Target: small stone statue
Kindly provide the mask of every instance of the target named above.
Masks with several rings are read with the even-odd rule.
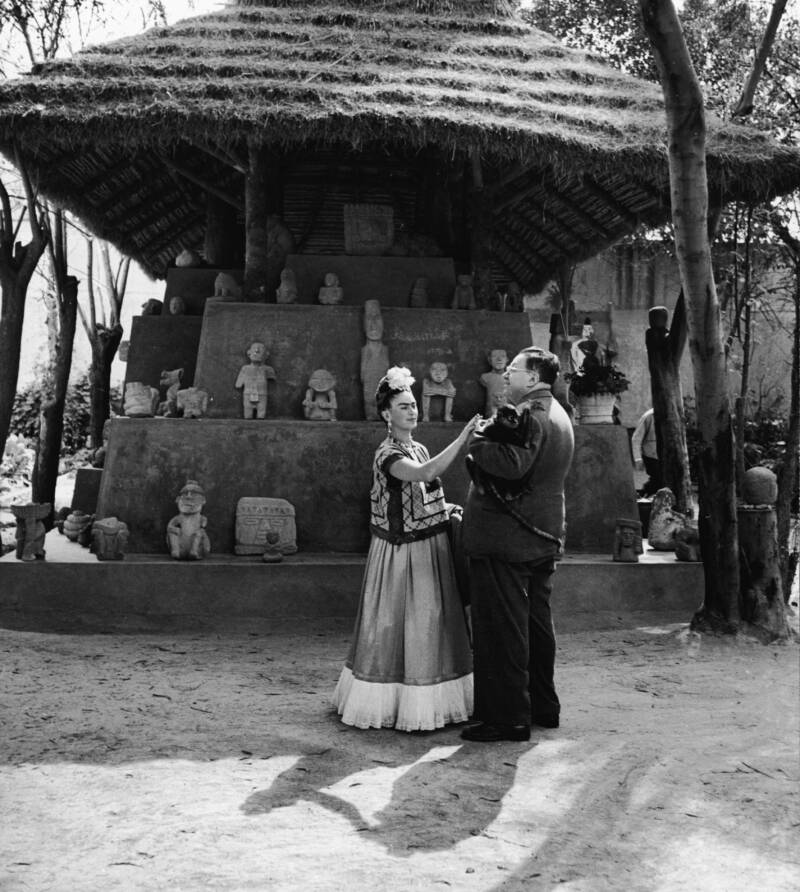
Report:
[[[278,287],[280,271],[285,268],[288,255],[294,253],[296,244],[293,234],[281,217],[275,214],[270,214],[267,218],[267,280],[265,284],[265,294],[271,293]]]
[[[141,316],[154,315],[161,315],[163,311],[163,305],[162,301],[152,298],[145,301],[141,306]]]
[[[262,561],[266,563],[276,563],[283,560],[283,554],[280,543],[280,536],[278,532],[273,530],[266,531],[266,540],[264,550],[262,557]]]
[[[276,290],[276,300],[278,304],[295,303],[298,298],[298,292],[295,271],[289,268],[284,268],[280,274],[280,284]]]
[[[335,391],[336,381],[333,375],[325,369],[317,369],[311,374],[303,403],[305,417],[310,420],[336,420],[337,402]]]
[[[444,400],[443,421],[452,422],[452,411],[453,401],[456,394],[456,388],[450,380],[447,364],[440,361],[435,361],[430,365],[429,376],[424,379],[422,393],[422,422],[430,422],[430,406],[432,397],[442,397]]]
[[[181,268],[194,268],[201,267],[203,263],[202,259],[198,253],[190,249],[185,249],[179,253],[175,259],[175,266]]]
[[[489,351],[487,355],[491,370],[480,375],[479,381],[486,391],[486,398],[484,410],[484,416],[490,418],[496,411],[500,407],[506,404],[506,383],[504,375],[508,360],[507,353],[504,349],[497,348]]]
[[[183,297],[175,295],[170,298],[168,306],[169,315],[176,316],[185,315],[187,311],[186,303]]]
[[[638,562],[638,556],[643,553],[642,536],[642,524],[637,520],[618,518],[616,522],[613,555],[613,560],[619,562]]]
[[[208,404],[208,393],[203,389],[194,386],[177,391],[176,404],[178,413],[182,413],[184,418],[200,418],[204,416],[207,410]]]
[[[158,414],[165,417],[176,417],[178,412],[177,407],[177,394],[179,390],[184,370],[182,367],[174,370],[161,370],[159,384],[160,388],[166,388],[165,398],[159,405],[158,410]]]
[[[522,312],[524,309],[524,298],[522,289],[516,281],[511,281],[508,285],[504,298],[504,311],[509,312]]]
[[[364,301],[364,327],[366,342],[361,351],[360,377],[361,377],[365,419],[373,421],[380,421],[375,402],[375,394],[379,381],[385,374],[390,365],[388,347],[382,342],[384,329],[380,301],[372,299]]]
[[[206,500],[203,488],[197,481],[187,480],[176,499],[179,514],[173,517],[167,525],[167,542],[171,556],[176,559],[197,560],[204,558],[211,550],[210,542],[206,531],[207,519],[201,513]]]
[[[158,389],[141,382],[126,382],[124,393],[124,412],[127,417],[153,417],[158,409],[160,396]]]
[[[276,533],[281,554],[293,554],[297,552],[297,537],[294,506],[284,499],[263,497],[243,497],[237,502],[235,532],[235,554],[240,555],[264,554],[270,532]]]
[[[427,292],[428,284],[428,279],[425,277],[418,277],[414,282],[411,292],[409,304],[410,308],[425,308],[428,304],[428,296]]]
[[[586,371],[590,368],[603,364],[604,359],[603,351],[595,336],[590,317],[586,317],[583,322],[581,337],[572,344],[570,352],[570,363],[573,371]]]
[[[343,303],[344,297],[344,291],[340,285],[338,275],[332,272],[328,272],[324,278],[324,285],[319,289],[318,298],[319,303],[325,305],[338,305]]]
[[[16,558],[27,562],[46,559],[44,546],[46,531],[43,521],[51,512],[51,503],[29,503],[24,505],[12,505],[10,510],[16,519]]]
[[[129,537],[128,525],[114,516],[94,521],[91,527],[91,536],[92,540],[90,550],[100,561],[124,559]]]
[[[475,310],[477,306],[474,293],[472,276],[467,274],[462,274],[457,276],[457,284],[454,290],[453,298],[451,306],[452,309],[462,309]]]
[[[675,547],[676,534],[684,529],[688,523],[687,517],[674,510],[675,498],[671,490],[666,486],[657,491],[653,497],[648,526],[648,543],[654,549],[664,551],[673,551]]]
[[[80,535],[86,527],[91,525],[92,520],[92,516],[79,510],[74,510],[69,513],[64,522],[63,528],[63,532],[66,538],[71,541],[77,542]]]
[[[242,295],[242,288],[230,273],[220,272],[216,277],[214,283],[214,298],[218,300],[231,302],[240,300]]]
[[[236,388],[242,388],[243,410],[243,417],[249,419],[255,418],[263,420],[266,416],[268,391],[267,382],[276,379],[274,369],[264,363],[268,355],[266,346],[263,342],[253,341],[247,351],[247,355],[251,363],[242,366],[235,383]]]
[[[675,534],[675,539],[674,544],[676,560],[686,562],[700,562],[702,559],[700,547],[699,527],[696,521],[692,520],[687,520],[683,529],[678,530]]]

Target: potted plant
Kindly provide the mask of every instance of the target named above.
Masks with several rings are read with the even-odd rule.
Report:
[[[576,398],[580,424],[604,423],[613,423],[613,409],[618,395],[629,388],[630,382],[619,368],[613,364],[585,363],[579,370],[565,374],[564,379],[569,388],[569,392]]]

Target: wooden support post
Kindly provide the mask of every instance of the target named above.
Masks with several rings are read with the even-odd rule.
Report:
[[[478,149],[473,149],[471,153],[472,191],[470,205],[470,255],[473,280],[473,289],[477,306],[484,309],[494,307],[495,289],[491,274],[490,261],[492,250],[492,218],[490,206],[485,191],[480,155]]]
[[[769,640],[788,636],[780,570],[777,528],[777,515],[774,506],[742,506],[737,509],[740,559],[741,618]]]
[[[248,141],[248,170],[245,181],[245,252],[244,297],[247,301],[265,301],[267,292],[268,264],[268,219],[269,213],[267,186],[269,171],[268,154],[265,148],[254,141]]]

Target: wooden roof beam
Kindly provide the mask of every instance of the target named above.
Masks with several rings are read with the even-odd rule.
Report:
[[[563,243],[546,232],[542,225],[535,225],[529,224],[536,235],[540,240],[544,242],[560,255],[567,256],[572,252],[567,249]],[[513,232],[523,241],[526,237],[519,229],[520,225],[519,217],[514,220],[506,220],[503,228]]]
[[[247,167],[246,163],[234,153],[229,150],[222,149],[221,147],[209,144],[202,140],[194,138],[189,138],[189,143],[201,151],[207,154],[243,175],[247,175]]]
[[[238,211],[244,212],[245,208],[244,201],[235,199],[223,190],[213,185],[178,163],[168,158],[162,154],[159,156],[164,163],[168,168],[196,185],[208,193],[214,195],[224,202],[232,206]]]
[[[617,200],[615,196],[604,188],[598,183],[588,174],[584,174],[581,180],[585,188],[593,195],[600,200],[626,221],[633,229],[637,228],[641,222],[636,214],[631,213],[626,207]]]
[[[512,244],[507,237],[507,233],[494,232],[494,237],[502,244],[498,246],[497,255],[501,258],[503,265],[510,269],[518,268],[523,274],[517,276],[518,280],[521,285],[527,284],[526,280],[526,276],[531,280],[536,280],[540,275],[532,264],[527,259],[528,255],[520,251],[519,248]]]
[[[526,207],[530,207],[536,211],[537,215],[543,218],[547,218],[548,222],[552,222],[561,232],[565,234],[570,241],[583,249],[592,245],[589,241],[576,235],[574,228],[567,223],[555,212],[547,209],[544,205],[533,199],[526,201]],[[524,212],[520,210],[519,216],[525,218]]]
[[[612,235],[607,229],[582,207],[570,197],[564,193],[553,184],[548,183],[546,187],[547,194],[555,197],[557,201],[566,207],[588,227],[605,239],[611,239]]]

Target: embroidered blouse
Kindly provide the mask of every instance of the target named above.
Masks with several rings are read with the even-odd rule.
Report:
[[[371,493],[371,518],[370,527],[372,534],[396,544],[410,542],[430,537],[449,527],[449,510],[445,501],[441,480],[437,477],[430,482],[418,481],[402,481],[390,474],[389,470],[394,463],[405,457],[421,463],[429,460],[429,453],[423,445],[412,441],[406,445],[388,437],[376,450],[373,463],[373,483]]]

